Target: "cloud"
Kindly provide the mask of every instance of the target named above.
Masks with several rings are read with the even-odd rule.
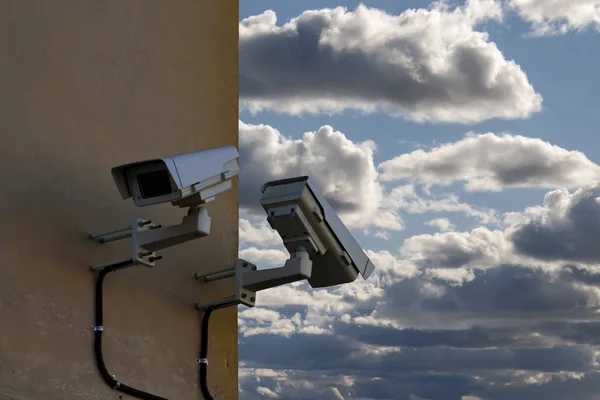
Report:
[[[329,126],[324,126],[314,132],[306,132],[301,139],[295,140],[284,137],[279,131],[267,125],[250,125],[239,121],[240,137],[239,141],[240,157],[240,206],[250,212],[259,210],[260,188],[266,181],[288,177],[307,175],[312,178],[344,222],[350,227],[372,227],[394,230],[403,230],[402,219],[392,210],[381,210],[384,192],[378,181],[378,176],[372,156],[377,146],[371,141],[356,143],[351,141],[342,133]]]
[[[542,108],[542,98],[534,89],[522,69],[513,61],[507,60],[485,32],[475,28],[488,20],[502,20],[502,9],[499,2],[492,0],[468,0],[465,5],[450,9],[445,2],[437,2],[429,9],[409,9],[398,15],[390,15],[381,10],[360,5],[352,12],[342,7],[306,11],[281,26],[277,26],[277,16],[272,10],[244,19],[239,23],[240,85],[240,101],[253,112],[272,110],[293,114],[314,113],[339,113],[348,108],[368,113],[381,111],[419,121],[474,123],[493,118],[511,119],[528,117]]]
[[[583,153],[576,151],[569,151],[541,140],[517,135],[487,133],[478,135],[470,134],[459,141],[442,145],[429,151],[418,150],[398,156],[379,165],[381,181],[409,180],[416,181],[429,185],[449,185],[455,182],[464,182],[466,191],[498,191],[508,187],[569,188],[583,186],[591,180],[600,178],[600,166],[590,161]]]
[[[561,390],[563,397],[543,397],[559,384],[570,388],[568,381],[577,380],[588,386],[584,377],[596,370],[598,358],[595,347],[600,326],[600,318],[596,315],[598,296],[581,290],[567,274],[555,275],[521,266],[501,266],[476,273],[474,280],[458,285],[452,285],[421,275],[394,283],[384,291],[385,296],[375,304],[374,321],[393,318],[398,326],[367,324],[365,318],[357,318],[367,310],[356,301],[353,307],[346,307],[342,318],[323,321],[331,326],[332,333],[327,335],[310,335],[297,331],[291,335],[281,335],[273,332],[241,337],[240,359],[244,368],[261,368],[272,372],[249,374],[260,377],[260,386],[279,389],[278,393],[282,399],[329,398],[331,387],[336,387],[345,398],[374,399],[408,399],[412,396],[434,400],[457,399],[467,396],[484,399],[516,398],[525,399],[534,386],[539,398],[565,399],[566,388]],[[296,308],[291,311],[285,305],[278,314],[281,318],[298,319]],[[252,389],[253,381],[241,377],[241,384],[247,391]],[[339,310],[320,308],[319,315],[335,312],[339,316]],[[350,375],[350,385],[339,386]],[[256,315],[267,322],[275,318]],[[438,290],[424,289],[433,284]],[[329,301],[344,302],[349,300],[345,298]],[[505,395],[508,388],[514,396]],[[591,318],[596,322],[582,322]]]
[[[499,224],[500,221],[495,210],[487,209],[477,209],[468,204],[460,202],[457,196],[453,194],[446,194],[441,198],[427,194],[423,195],[416,192],[414,185],[410,184],[396,187],[386,197],[382,203],[384,209],[397,210],[401,210],[410,214],[423,214],[429,212],[437,213],[444,212],[462,213],[468,216],[476,218],[483,224]]]
[[[244,399],[259,399],[258,387],[266,388],[283,399],[338,399],[336,388],[343,398],[368,399],[529,399],[539,398],[561,400],[573,393],[578,399],[593,400],[588,390],[600,390],[600,379],[596,377],[600,360],[600,265],[596,265],[592,242],[584,242],[580,237],[598,237],[594,230],[600,217],[600,183],[593,182],[571,193],[564,189],[549,191],[542,205],[504,215],[504,225],[500,230],[481,226],[467,232],[448,231],[409,237],[402,244],[397,255],[385,250],[366,252],[378,267],[369,280],[330,288],[312,289],[305,283],[296,283],[261,292],[257,298],[258,307],[240,312],[240,366],[249,373],[239,376]],[[405,198],[412,188],[397,189],[397,197]],[[560,237],[566,243],[576,243],[575,249],[560,244]],[[515,239],[529,238],[521,243]]]
[[[335,400],[344,400],[344,398],[342,394],[340,392],[338,388],[332,387],[331,389],[330,387],[331,393],[332,395]]]
[[[570,31],[580,31],[586,28],[593,28],[600,31],[600,1],[596,0],[510,0],[509,5],[513,10],[516,10],[520,17],[532,24],[533,34],[538,36],[564,34]]]
[[[466,329],[473,326],[487,326],[495,324],[513,329],[517,326],[558,320],[575,322],[596,320],[600,302],[600,291],[596,288],[579,282],[566,271],[546,271],[525,266],[503,265],[494,268],[473,271],[474,277],[457,285],[424,275],[416,279],[399,281],[385,289],[386,297],[377,304],[378,318],[394,320],[397,326],[414,327],[421,329]]]
[[[522,254],[544,260],[556,260],[600,264],[600,247],[597,240],[600,236],[600,182],[593,182],[571,193],[564,189],[560,189],[547,193],[544,199],[544,208],[539,218],[522,225],[512,233],[511,238],[517,251]]]
[[[239,257],[257,265],[258,268],[265,264],[271,266],[277,265],[278,266],[282,266],[289,257],[288,253],[281,250],[275,249],[259,249],[255,247],[250,247],[239,250]]]
[[[447,218],[437,218],[429,221],[425,223],[425,225],[437,228],[439,231],[443,232],[447,232],[453,230],[455,227],[453,223]]]
[[[259,386],[256,390],[257,392],[258,393],[268,398],[275,398],[275,399],[280,397],[279,395],[270,389],[266,387]]]
[[[497,230],[492,231],[484,227],[479,227],[470,232],[452,232],[416,235],[408,238],[404,241],[401,251],[403,258],[409,260],[422,268],[448,268],[471,267],[483,268],[494,267],[509,260],[512,252],[512,245],[505,237],[503,231]]]
[[[252,222],[244,218],[240,218],[239,223],[239,235],[240,245],[257,245],[263,247],[269,247],[283,244],[282,240],[278,233],[269,226],[268,223],[263,220],[256,224],[252,224]]]

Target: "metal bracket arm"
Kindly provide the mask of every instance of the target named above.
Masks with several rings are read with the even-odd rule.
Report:
[[[233,268],[205,275],[195,274],[196,279],[201,280],[206,283],[212,282],[233,277],[235,277],[235,295],[203,304],[197,303],[195,309],[219,308],[241,304],[251,307],[255,306],[256,296],[256,292],[310,278],[312,271],[312,263],[307,252],[303,251],[298,251],[291,256],[285,263],[283,267],[264,270],[257,270],[256,265],[242,259],[237,259]]]
[[[286,261],[283,267],[261,270],[251,270],[243,272],[241,286],[245,289],[255,292],[287,284],[310,278],[312,270],[312,263],[306,252],[304,257],[298,253],[294,253],[291,258]]]
[[[137,239],[137,245],[142,248],[153,252],[180,244],[198,238],[206,236],[210,233],[211,220],[205,208],[201,207],[191,209],[183,219],[181,224],[162,228],[149,230],[138,232]]]

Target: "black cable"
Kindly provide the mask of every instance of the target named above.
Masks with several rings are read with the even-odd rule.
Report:
[[[96,284],[95,309],[96,314],[94,332],[94,350],[99,371],[107,385],[114,389],[131,396],[146,400],[167,400],[167,399],[132,388],[117,381],[108,371],[105,364],[102,352],[103,315],[103,285],[105,276],[109,273],[130,266],[132,262],[129,261],[116,264],[104,268],[98,273]]]
[[[213,308],[209,306],[204,312],[201,329],[201,334],[200,365],[200,388],[205,400],[215,400],[210,393],[207,382],[208,350],[208,343],[209,321]]]

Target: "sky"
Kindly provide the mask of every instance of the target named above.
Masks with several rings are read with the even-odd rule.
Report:
[[[597,134],[600,105],[600,0],[488,0],[448,1],[240,0],[239,52],[240,256],[266,269],[282,265],[289,256],[276,232],[269,227],[259,203],[261,184],[275,179],[309,174],[377,267],[371,278],[328,288],[312,289],[305,281],[259,292],[255,308],[239,307],[239,399],[392,399],[397,400],[600,399],[600,174],[600,140]]]

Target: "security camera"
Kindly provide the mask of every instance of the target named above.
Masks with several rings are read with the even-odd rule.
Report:
[[[122,165],[112,168],[112,174],[118,189],[123,199],[133,198],[134,203],[141,207],[168,202],[181,207],[188,207],[203,204],[212,200],[218,194],[231,188],[231,178],[239,173],[239,167],[237,162],[238,152],[234,146],[226,146],[161,158],[135,162]]]
[[[237,259],[233,268],[206,275],[196,274],[196,279],[208,282],[234,277],[236,281],[236,291],[233,296],[206,304],[196,304],[196,308],[201,309],[226,307],[231,305],[242,304],[250,307],[254,306],[258,291],[297,281],[306,279],[313,288],[327,287],[352,282],[361,274],[366,280],[376,268],[313,182],[306,175],[294,178],[272,181],[263,185],[261,203],[267,214],[267,220],[271,227],[279,233],[290,256],[283,267],[259,270],[256,265],[241,259]]]
[[[310,285],[314,288],[331,286],[354,281],[359,273],[367,280],[375,267],[325,198],[307,175],[299,177],[268,182],[261,189],[262,193],[261,204],[268,215],[267,220],[272,228],[279,233],[287,250],[292,254],[302,249],[308,253],[313,264],[312,274],[308,279]]]
[[[231,178],[239,174],[239,167],[237,162],[238,152],[234,146],[225,146],[195,152],[125,164],[112,168],[112,176],[123,199],[133,198],[134,203],[140,207],[169,202],[180,207],[190,207],[180,224],[164,227],[149,220],[133,217],[128,227],[89,235],[89,238],[100,243],[106,243],[131,237],[132,241],[132,253],[130,258],[113,263],[90,266],[94,271],[113,265],[120,265],[129,261],[131,265],[143,265],[151,268],[163,256],[156,256],[157,251],[205,236],[210,235],[211,219],[203,205],[212,200],[220,193],[232,187]]]

